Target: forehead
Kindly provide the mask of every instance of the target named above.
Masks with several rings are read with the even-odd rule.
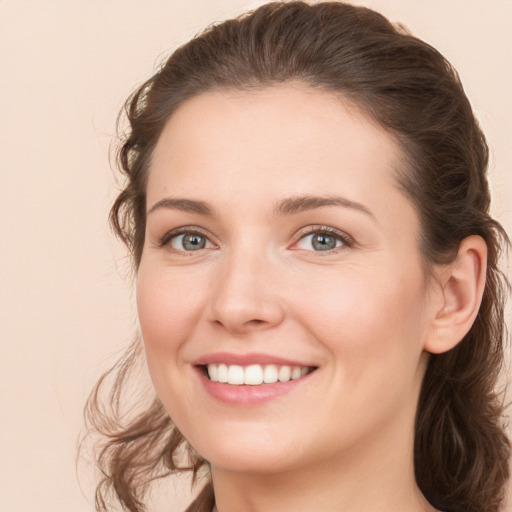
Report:
[[[284,196],[307,193],[327,194],[336,191],[355,198],[371,200],[371,196],[380,194],[383,187],[396,189],[395,176],[402,154],[394,137],[363,114],[361,110],[344,98],[299,84],[285,84],[252,91],[212,91],[193,98],[182,104],[167,122],[154,151],[148,179],[148,205],[165,193],[183,194],[212,192],[220,197],[236,190],[239,196],[253,196],[257,189],[263,197]]]

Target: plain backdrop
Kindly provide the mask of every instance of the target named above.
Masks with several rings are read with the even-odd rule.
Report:
[[[0,510],[14,512],[92,512],[92,475],[87,465],[80,466],[81,485],[75,471],[76,443],[83,426],[82,409],[90,387],[129,342],[136,327],[132,289],[124,250],[114,239],[105,220],[117,188],[109,162],[109,146],[114,137],[116,115],[131,90],[151,75],[164,55],[209,24],[253,8],[264,2],[241,0],[0,0],[0,340]],[[353,2],[376,8],[394,20],[404,22],[414,33],[437,47],[457,67],[492,148],[492,181],[495,215],[512,233],[512,120],[512,0],[364,0]],[[160,504],[150,512],[181,511],[186,485],[178,481],[161,486]],[[164,487],[169,495],[179,490],[176,503],[165,497]]]

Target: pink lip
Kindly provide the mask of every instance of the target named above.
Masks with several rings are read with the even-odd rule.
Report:
[[[309,367],[313,366],[298,361],[262,353],[254,353],[238,354],[223,352],[217,352],[202,356],[193,362],[197,374],[201,383],[210,396],[223,403],[235,406],[250,406],[263,403],[288,393],[307,381],[314,372],[308,374],[300,378],[284,382],[278,382],[270,384],[252,385],[232,385],[224,383],[213,382],[206,376],[204,366],[211,364],[219,364],[248,366],[252,364],[267,365],[273,364],[290,366]]]
[[[220,364],[247,366],[252,364],[267,365],[273,364],[277,365],[296,366],[306,367],[312,365],[289,359],[262,353],[254,353],[236,354],[224,352],[217,352],[202,356],[192,363],[195,365]]]
[[[223,403],[233,406],[249,407],[264,403],[290,392],[308,380],[313,373],[308,374],[301,378],[284,382],[277,382],[272,384],[252,385],[230,385],[225,383],[211,382],[198,365],[196,368],[201,383],[210,396]]]

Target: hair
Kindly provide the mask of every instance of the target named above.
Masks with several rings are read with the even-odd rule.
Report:
[[[156,73],[130,96],[123,110],[130,124],[118,152],[118,162],[126,181],[111,210],[110,219],[114,231],[130,250],[136,271],[143,251],[146,207],[145,190],[151,155],[167,120],[186,100],[215,89],[250,90],[292,81],[346,98],[388,131],[399,142],[404,158],[396,180],[419,214],[421,229],[420,247],[428,274],[433,265],[453,262],[462,241],[470,235],[480,235],[488,247],[487,279],[480,310],[470,331],[458,345],[449,352],[430,356],[420,395],[415,426],[414,458],[416,483],[432,505],[441,510],[473,512],[496,512],[503,500],[511,446],[505,433],[503,393],[496,391],[507,339],[503,309],[509,284],[498,265],[501,250],[510,244],[502,226],[490,216],[490,194],[487,178],[488,148],[455,69],[438,51],[371,9],[335,2],[306,3],[293,1],[268,3],[247,14],[212,26],[176,50]],[[152,480],[182,471],[190,471],[194,478],[208,473],[208,463],[192,449],[174,425],[158,399],[140,401],[123,409],[122,397],[142,352],[137,339],[117,365],[104,375],[89,398],[86,413],[89,425],[103,436],[96,459],[103,475],[96,491],[96,511],[106,511],[109,497],[116,499],[126,511],[139,512],[146,510],[144,500]],[[214,502],[213,487],[209,479],[187,512],[210,512]],[[106,392],[107,402],[100,399]]]

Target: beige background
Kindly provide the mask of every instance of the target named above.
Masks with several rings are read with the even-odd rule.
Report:
[[[147,78],[167,50],[188,39],[206,25],[264,3],[244,0],[75,0],[0,0],[0,238],[1,242],[0,289],[0,426],[0,510],[14,512],[93,511],[90,472],[82,466],[80,490],[75,471],[76,438],[82,427],[82,407],[91,385],[131,337],[135,324],[131,287],[122,248],[113,240],[106,223],[107,211],[116,191],[108,161],[116,116],[121,104],[133,87]],[[512,0],[368,0],[354,2],[377,8],[395,20],[403,21],[417,34],[441,50],[458,69],[493,148],[494,213],[512,233],[512,146],[511,142],[512,92]],[[168,505],[165,510],[180,510]]]

